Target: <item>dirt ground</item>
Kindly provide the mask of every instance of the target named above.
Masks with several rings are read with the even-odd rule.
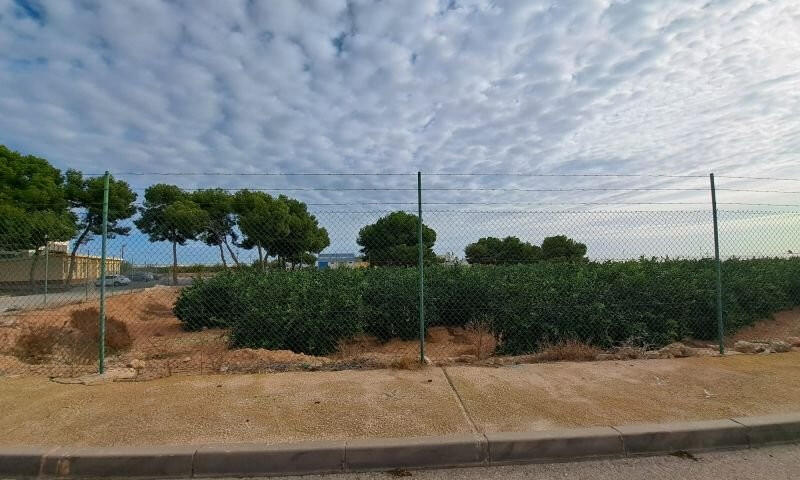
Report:
[[[130,350],[107,354],[107,368],[119,368],[134,365],[141,366],[138,379],[150,379],[185,373],[199,374],[216,373],[258,373],[293,370],[330,370],[372,368],[418,368],[418,342],[397,340],[381,343],[370,337],[360,337],[341,345],[338,352],[326,357],[305,355],[286,350],[229,349],[227,332],[220,329],[211,329],[198,332],[185,332],[171,311],[180,287],[157,286],[143,291],[118,295],[107,298],[107,316],[125,323],[133,341]],[[70,325],[71,314],[75,311],[97,306],[97,301],[89,301],[48,309],[14,313],[0,317],[0,374],[39,374],[57,377],[73,377],[96,371],[96,346],[62,341],[74,333]],[[427,353],[431,359],[482,359],[490,356],[495,347],[494,339],[488,332],[453,328],[435,327],[428,330]],[[54,344],[53,350],[35,361],[21,359],[15,348],[18,338],[28,330],[44,331],[46,327],[55,327],[44,335],[50,337],[44,343]]]
[[[96,385],[62,384],[40,377],[0,378],[0,445],[52,445],[105,446],[250,442],[276,443],[320,439],[438,435],[471,432],[514,431],[681,420],[693,420],[792,412],[800,407],[800,351],[780,354],[671,359],[539,364],[496,367],[428,367],[415,371],[377,370],[322,372],[292,372],[245,375],[182,375],[145,382],[119,382]],[[463,401],[464,411],[460,408],[456,390]]]
[[[393,340],[383,344],[365,336],[342,344],[335,354],[325,357],[300,354],[285,350],[228,349],[227,332],[218,328],[193,333],[182,330],[179,322],[171,311],[180,287],[157,286],[143,291],[112,296],[107,301],[107,315],[126,324],[132,341],[130,348],[121,352],[109,352],[106,365],[110,368],[136,367],[139,380],[167,377],[176,374],[239,373],[261,373],[300,370],[328,370],[382,368],[418,369],[418,341]],[[97,306],[97,300],[54,308],[0,315],[0,375],[45,375],[55,377],[75,377],[96,371],[96,341],[74,342],[75,329],[70,326],[70,316],[75,311]],[[495,346],[494,338],[486,331],[458,328],[434,327],[427,330],[426,355],[436,365],[480,364],[487,363],[496,364],[558,360],[562,354],[516,359],[492,357]],[[800,337],[800,309],[781,312],[742,331],[728,341],[731,345],[738,339],[764,340]],[[30,331],[40,332],[53,347],[33,359],[19,355],[18,337]]]

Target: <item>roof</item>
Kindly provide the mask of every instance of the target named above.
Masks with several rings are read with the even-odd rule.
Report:
[[[317,259],[317,261],[330,262],[358,261],[360,259],[353,253],[331,253],[327,254],[320,254]]]

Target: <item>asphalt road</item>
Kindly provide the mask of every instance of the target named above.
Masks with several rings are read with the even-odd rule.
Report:
[[[75,285],[69,290],[54,289],[48,293],[46,301],[43,293],[28,295],[0,295],[0,313],[24,310],[31,310],[63,305],[80,301],[99,298],[100,288],[91,283],[87,285]],[[106,295],[109,296],[141,290],[154,286],[158,283],[168,284],[168,280],[163,282],[133,282],[128,285],[115,287],[110,285],[106,287]],[[183,285],[191,283],[191,279],[180,278],[178,284]]]
[[[795,480],[800,478],[800,445],[787,445],[748,450],[706,453],[693,456],[667,456],[582,462],[460,469],[385,472],[294,477],[270,477],[273,478],[313,480],[382,480],[396,478],[405,478],[421,480],[512,480],[516,479],[535,480],[565,479],[576,480],[677,480]]]

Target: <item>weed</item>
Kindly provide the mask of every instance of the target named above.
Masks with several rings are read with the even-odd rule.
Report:
[[[601,351],[597,347],[575,340],[567,340],[556,343],[543,345],[540,349],[534,356],[537,361],[544,362],[567,361],[590,361],[595,360],[597,356]]]

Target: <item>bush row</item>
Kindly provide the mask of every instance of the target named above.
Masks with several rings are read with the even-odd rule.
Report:
[[[463,326],[475,321],[485,323],[497,338],[500,353],[517,354],[533,352],[543,343],[574,339],[604,348],[630,340],[657,347],[685,337],[708,339],[716,337],[716,299],[714,262],[710,260],[644,260],[595,263],[546,263],[505,266],[430,266],[425,271],[425,304],[426,326]],[[365,332],[384,341],[394,338],[415,339],[419,332],[417,272],[414,268],[369,268],[262,272],[248,269],[220,273],[212,278],[200,279],[182,291],[173,310],[187,330],[215,327],[231,328],[232,347],[283,349],[318,355],[332,353],[340,341]],[[727,332],[732,332],[774,312],[800,304],[800,259],[734,259],[723,262],[723,295]]]

